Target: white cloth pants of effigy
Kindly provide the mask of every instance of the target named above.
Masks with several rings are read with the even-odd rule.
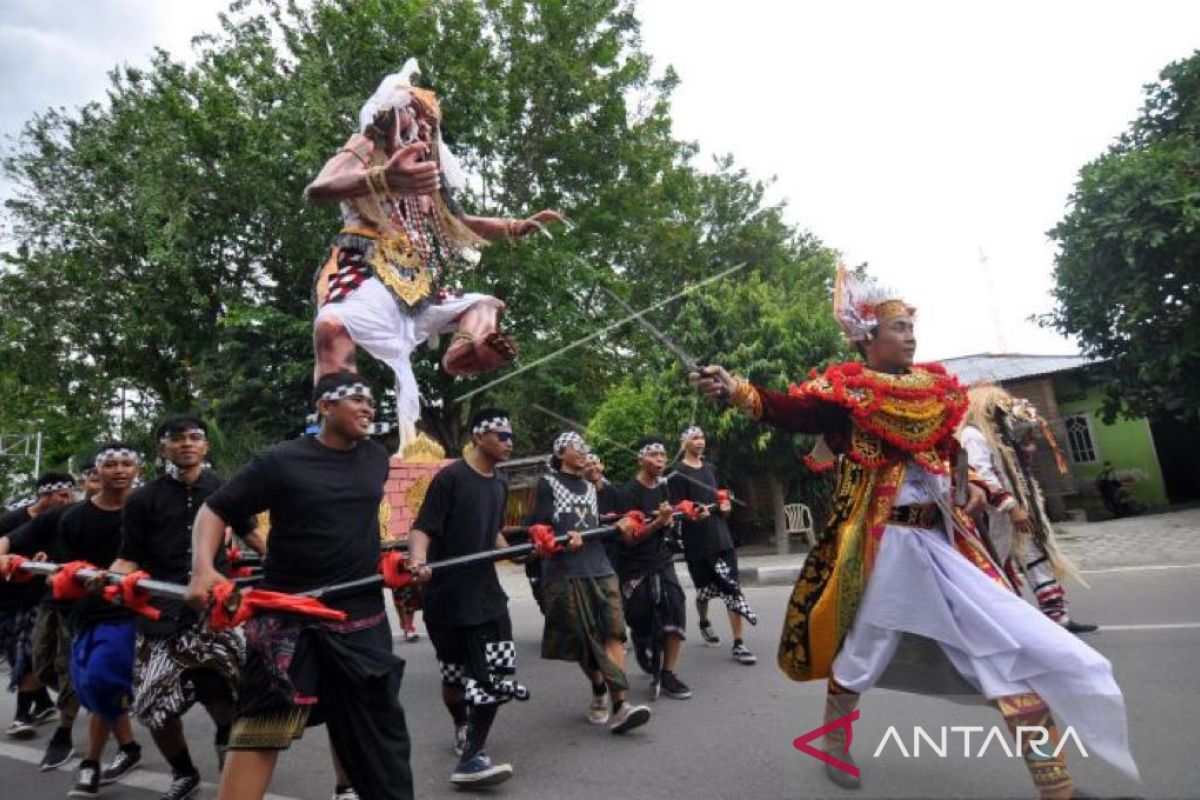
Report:
[[[475,303],[491,299],[487,294],[473,293],[450,297],[438,304],[431,304],[414,314],[403,312],[393,297],[377,278],[371,276],[342,301],[326,304],[319,310],[313,325],[319,325],[323,318],[332,315],[341,321],[353,341],[376,358],[388,364],[395,372],[398,411],[401,418],[414,422],[420,418],[420,393],[411,364],[411,356],[414,350],[426,341],[457,328],[459,318]]]

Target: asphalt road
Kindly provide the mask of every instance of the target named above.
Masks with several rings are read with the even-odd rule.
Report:
[[[774,666],[774,650],[788,587],[751,588],[748,593],[762,619],[746,640],[763,660],[751,668],[731,661],[727,648],[705,648],[695,637],[687,643],[679,673],[696,693],[690,701],[658,700],[650,725],[622,738],[586,724],[583,715],[590,694],[581,673],[570,664],[538,659],[541,618],[531,600],[519,596],[511,603],[519,654],[518,675],[534,694],[528,703],[511,703],[501,710],[489,749],[493,759],[513,762],[515,779],[489,792],[492,796],[536,800],[622,800],[626,798],[670,798],[674,800],[834,797],[1031,797],[1035,794],[1022,762],[993,747],[982,757],[964,757],[961,739],[952,734],[945,758],[927,752],[907,758],[890,744],[874,756],[890,725],[910,739],[915,724],[934,732],[943,726],[980,725],[987,730],[1002,723],[993,710],[880,690],[865,696],[853,752],[863,770],[864,789],[854,794],[836,789],[825,779],[822,764],[792,747],[792,740],[820,724],[824,685],[790,683]],[[1200,761],[1194,744],[1200,735],[1200,567],[1150,568],[1089,573],[1090,589],[1071,589],[1075,618],[1106,626],[1085,639],[1112,660],[1127,703],[1133,748],[1144,778],[1139,788],[1097,758],[1084,758],[1068,747],[1069,763],[1080,787],[1098,796],[1200,797]],[[419,798],[462,797],[446,780],[453,765],[451,726],[440,701],[439,678],[431,647],[423,641],[395,645],[408,662],[402,696],[414,742],[412,761]],[[35,767],[50,731],[44,727],[33,742],[0,741],[0,799],[64,798],[75,776],[69,769],[40,774]],[[278,798],[325,800],[333,786],[324,732],[316,728],[282,757],[272,790]],[[167,769],[143,729],[137,730],[146,752],[145,765],[124,783],[104,788],[103,798],[155,799],[166,785]],[[186,719],[195,760],[208,781],[216,780],[211,727],[202,712],[194,711]],[[12,718],[13,695],[0,696],[0,721]],[[637,696],[645,697],[646,681],[634,666],[631,675]],[[77,722],[76,745],[82,746],[83,726]],[[728,627],[718,620],[717,631],[727,637]],[[210,784],[200,796],[216,796]]]

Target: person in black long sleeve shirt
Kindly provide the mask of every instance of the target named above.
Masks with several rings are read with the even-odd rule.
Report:
[[[622,734],[649,721],[651,711],[645,705],[633,706],[626,702],[628,683],[625,671],[625,621],[619,584],[602,543],[596,538],[581,541],[577,532],[598,527],[598,512],[595,488],[582,477],[591,451],[577,433],[567,432],[555,438],[551,462],[552,472],[539,478],[533,507],[526,524],[548,524],[556,535],[572,534],[567,549],[544,560],[541,575],[545,617],[541,658],[578,662],[592,684],[593,697],[587,713],[588,722],[598,725],[609,724],[612,733]]]
[[[528,699],[528,691],[507,677],[515,673],[515,646],[505,595],[492,562],[431,574],[425,587],[423,602],[426,626],[441,666],[443,699],[455,724],[455,746],[460,758],[449,780],[459,786],[492,786],[511,778],[513,771],[511,764],[492,764],[483,749],[500,703],[513,699]],[[426,562],[479,553],[508,545],[501,532],[508,492],[506,480],[496,474],[496,466],[511,457],[513,434],[508,412],[489,407],[476,413],[469,423],[473,448],[465,457],[439,470],[430,484],[409,537],[410,559],[415,568]]]
[[[671,552],[665,540],[665,533],[673,523],[668,487],[663,477],[667,456],[663,439],[650,436],[637,444],[638,472],[619,492],[620,511],[638,510],[649,522],[639,539],[623,538],[614,563],[620,580],[626,620],[633,634],[634,651],[640,666],[654,676],[654,690],[676,699],[686,699],[692,696],[691,689],[675,675],[686,627],[685,596],[675,571]]]
[[[409,737],[398,695],[404,662],[392,653],[392,637],[379,586],[327,601],[326,605],[346,613],[346,621],[333,622],[279,613],[262,613],[245,624],[247,655],[239,683],[238,706],[222,774],[221,797],[264,797],[280,753],[309,726],[325,722],[333,748],[355,790],[365,800],[409,800],[413,796]],[[321,377],[312,397],[323,422],[319,434],[282,443],[257,454],[245,468],[207,499],[197,516],[193,531],[193,569],[186,602],[198,611],[206,607],[212,587],[227,580],[213,564],[228,523],[268,510],[271,520],[268,552],[263,564],[263,588],[297,593],[377,575],[380,552],[378,511],[389,469],[387,449],[367,438],[375,415],[371,391],[354,372],[339,372]]]
[[[9,691],[17,691],[16,713],[6,732],[10,738],[25,739],[35,735],[35,726],[53,718],[53,704],[45,688],[32,669],[32,637],[38,604],[44,592],[44,583],[39,579],[22,584],[0,582],[0,660],[8,661],[10,674]],[[64,473],[47,473],[37,478],[35,502],[0,516],[0,555],[8,550],[8,543],[4,537],[54,508],[72,502],[75,483],[73,477]]]
[[[37,607],[32,636],[32,669],[39,682],[55,690],[58,725],[48,744],[39,766],[42,771],[54,769],[68,762],[74,755],[72,732],[74,721],[79,711],[79,702],[70,678],[72,632],[69,624],[70,602],[54,600],[49,591],[43,590],[42,599]],[[71,503],[50,509],[0,539],[0,552],[8,552],[28,557],[42,556],[51,561],[60,562],[65,560],[59,550],[59,528],[61,520],[69,511],[83,503]],[[84,503],[89,501],[102,489],[93,458],[89,460],[82,472]],[[34,583],[45,583],[38,578]]]
[[[733,637],[732,658],[740,663],[752,666],[757,659],[742,641],[742,618],[757,625],[757,617],[745,597],[739,584],[737,555],[725,518],[730,511],[729,501],[719,505],[715,513],[703,512],[697,520],[682,522],[683,541],[688,569],[695,587],[699,629],[704,642],[711,646],[719,646],[720,640],[713,630],[707,615],[709,600],[720,597],[726,605]],[[681,434],[682,458],[669,479],[672,503],[688,500],[698,504],[712,504],[717,502],[718,475],[714,467],[703,459],[706,442],[704,433],[699,427],[691,426]]]
[[[162,613],[159,620],[139,618],[133,714],[146,726],[173,772],[168,798],[183,797],[200,785],[200,775],[190,758],[181,717],[199,700],[215,723],[218,761],[222,760],[233,717],[240,662],[244,657],[244,644],[233,631],[213,631],[201,626],[198,615],[178,601],[155,598],[152,604]],[[156,431],[160,454],[166,464],[165,474],[134,492],[123,507],[121,551],[111,571],[126,574],[142,570],[157,580],[186,584],[190,574],[192,525],[202,503],[223,484],[207,466],[208,441],[206,424],[196,415],[178,415],[161,422]],[[249,517],[232,521],[236,533],[261,552],[262,547]],[[213,561],[227,575],[228,567],[222,547]]]

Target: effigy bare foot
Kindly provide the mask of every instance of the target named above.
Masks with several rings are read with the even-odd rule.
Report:
[[[457,377],[490,371],[510,362],[517,357],[518,349],[515,341],[502,332],[494,331],[477,340],[462,332],[456,335],[443,357],[442,364],[447,373]]]
[[[498,355],[503,360],[494,366],[513,361],[519,355],[519,349],[515,339],[500,331],[496,331],[484,337],[482,344]],[[477,350],[482,349],[477,346]]]

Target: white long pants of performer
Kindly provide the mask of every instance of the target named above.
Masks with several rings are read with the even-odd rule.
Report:
[[[428,340],[457,328],[459,319],[473,304],[490,298],[482,293],[470,293],[448,298],[440,304],[430,304],[414,315],[401,311],[393,297],[377,278],[371,277],[366,280],[343,301],[323,305],[316,317],[315,324],[319,324],[324,316],[331,314],[340,319],[354,342],[376,358],[388,364],[395,372],[398,410],[401,418],[414,422],[420,418],[420,393],[411,364],[412,351]]]
[[[1000,586],[950,545],[944,531],[888,525],[855,620],[833,665],[833,676],[840,685],[860,694],[875,685],[884,673],[906,631],[935,641],[961,676],[988,699],[1036,691],[1051,710],[1061,731],[1070,725],[1088,749],[1138,781],[1138,770],[1129,749],[1124,701],[1108,660],[1015,594]],[[897,506],[934,502],[917,467],[911,466],[897,497]],[[949,481],[942,475],[934,483],[945,494]]]

